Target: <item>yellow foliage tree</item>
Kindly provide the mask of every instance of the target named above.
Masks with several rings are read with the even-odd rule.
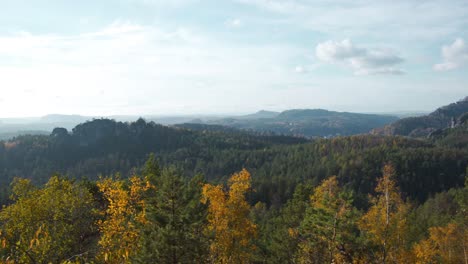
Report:
[[[433,227],[429,228],[429,238],[421,241],[414,246],[413,250],[417,260],[416,263],[426,264],[429,263],[446,263],[450,264],[461,263],[468,263],[468,258],[465,246],[468,241],[468,232],[455,223],[450,223],[444,227]]]
[[[60,263],[66,260],[74,260],[82,257],[84,259],[88,256],[90,239],[94,232],[94,219],[92,195],[86,188],[69,180],[56,176],[52,176],[45,186],[37,189],[28,179],[15,179],[12,185],[13,189],[12,199],[14,203],[3,208],[0,212],[0,262],[13,263]]]
[[[129,263],[132,255],[136,253],[138,249],[139,229],[138,224],[147,224],[145,209],[145,203],[144,196],[145,192],[155,187],[147,180],[133,175],[130,179],[130,185],[126,189],[125,181],[108,178],[100,180],[97,184],[104,197],[108,204],[105,212],[105,216],[104,220],[97,221],[101,235],[99,242],[100,248],[100,252],[97,257],[107,263]]]
[[[216,185],[207,184],[203,186],[202,196],[202,202],[206,204],[209,200],[208,217],[208,225],[207,230],[214,235],[213,239],[210,246],[211,260],[214,263],[250,263],[255,248],[251,241],[256,235],[256,226],[249,218],[251,207],[247,202],[245,198],[246,193],[251,190],[251,174],[244,169],[240,172],[232,175],[228,182],[230,190],[226,193],[221,185]]]
[[[400,192],[394,179],[395,175],[395,170],[392,165],[388,164],[383,167],[383,177],[379,179],[376,189],[377,196],[371,198],[371,206],[367,213],[361,218],[358,224],[360,229],[369,240],[373,244],[378,248],[373,254],[373,258],[382,263],[407,263],[411,256],[410,251],[406,249],[407,241],[407,215],[410,207],[402,200]]]

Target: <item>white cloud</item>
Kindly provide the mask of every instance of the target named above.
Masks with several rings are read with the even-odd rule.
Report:
[[[396,55],[391,51],[383,49],[368,49],[357,46],[347,39],[340,42],[334,41],[328,41],[318,44],[316,48],[316,55],[318,59],[326,63],[345,65],[353,69],[355,74],[361,75],[378,74],[404,74],[403,70],[395,67],[404,61],[402,58]]]
[[[295,67],[294,70],[296,73],[306,73],[306,69],[303,67],[305,66],[299,65]]]
[[[236,28],[241,27],[243,24],[241,20],[237,18],[235,18],[233,19],[227,20],[225,23],[226,26]]]
[[[0,116],[17,116],[38,115],[57,112],[64,113],[77,113],[94,115],[117,114],[142,114],[204,112],[239,112],[239,106],[251,105],[244,112],[257,110],[255,106],[274,98],[265,98],[258,101],[262,94],[267,94],[272,85],[283,85],[296,81],[300,76],[290,74],[289,61],[305,51],[291,46],[243,44],[225,42],[205,32],[195,31],[190,28],[177,28],[173,30],[122,21],[117,21],[97,30],[71,35],[49,34],[38,34],[22,32],[0,36],[0,90],[5,101],[0,104]],[[251,94],[253,86],[258,96],[245,96]],[[196,83],[209,83],[209,85],[200,86]]]
[[[436,71],[447,71],[456,69],[468,64],[468,47],[465,43],[463,39],[458,38],[450,45],[445,45],[442,47],[442,51],[443,63],[436,64],[432,67]]]

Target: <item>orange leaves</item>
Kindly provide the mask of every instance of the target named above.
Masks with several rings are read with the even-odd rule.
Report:
[[[217,263],[247,263],[251,259],[254,248],[252,244],[252,240],[256,235],[257,227],[249,218],[251,207],[245,199],[245,195],[251,189],[250,174],[247,170],[243,169],[242,171],[233,175],[229,180],[229,191],[225,193],[221,185],[214,186],[210,184],[204,184],[202,192],[202,202],[206,204],[209,200],[208,217],[208,225],[207,230],[214,233],[214,238],[210,246],[211,256],[212,260]]]

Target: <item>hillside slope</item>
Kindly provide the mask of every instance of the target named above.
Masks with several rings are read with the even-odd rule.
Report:
[[[440,147],[428,140],[420,140],[398,137],[388,137],[364,135],[308,141],[302,138],[271,135],[262,135],[216,126],[188,124],[182,127],[169,127],[146,122],[142,119],[132,123],[124,123],[106,119],[97,119],[77,126],[70,132],[62,128],[56,128],[50,136],[21,136],[8,141],[0,141],[0,201],[8,196],[8,187],[13,178],[19,176],[31,179],[36,183],[45,183],[54,172],[74,178],[96,179],[100,175],[108,175],[120,172],[123,177],[127,177],[140,167],[151,152],[155,153],[162,165],[174,165],[188,176],[203,174],[207,180],[218,182],[244,167],[253,173],[253,187],[258,191],[251,196],[252,202],[259,201],[275,204],[280,204],[290,198],[297,184],[307,182],[317,184],[330,175],[336,175],[344,185],[354,190],[363,202],[374,187],[375,179],[381,175],[382,165],[388,162],[394,164],[403,191],[410,197],[422,201],[430,195],[463,184],[468,160],[468,150],[444,144]]]
[[[371,131],[372,134],[381,135],[398,135],[416,137],[425,137],[438,130],[448,128],[459,124],[463,115],[468,112],[468,96],[462,100],[439,108],[428,115],[416,117],[403,118],[393,123],[380,128],[377,128]]]

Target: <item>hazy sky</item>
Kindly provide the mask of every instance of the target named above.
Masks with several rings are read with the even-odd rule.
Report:
[[[0,117],[15,116],[35,116],[52,113],[94,115],[133,114],[247,113],[261,109],[280,110],[291,108],[324,108],[332,110],[363,112],[378,112],[408,110],[430,110],[468,96],[468,0],[394,0],[390,1],[362,0],[220,0],[213,1],[181,0],[46,0],[7,0],[0,3]]]

